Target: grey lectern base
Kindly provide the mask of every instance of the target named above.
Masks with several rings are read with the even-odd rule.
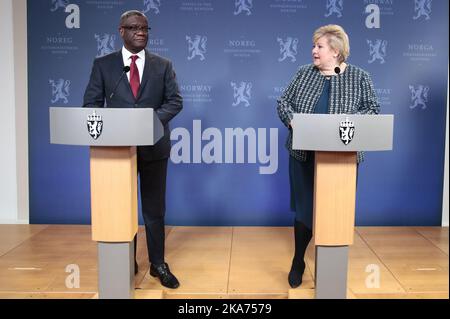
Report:
[[[316,246],[315,277],[315,299],[346,299],[347,295],[347,281],[348,259],[348,246]]]
[[[134,267],[134,241],[129,242],[117,243],[98,242],[98,277],[99,299],[134,299],[135,282]]]

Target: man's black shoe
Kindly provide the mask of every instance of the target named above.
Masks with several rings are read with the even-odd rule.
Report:
[[[164,263],[159,265],[155,265],[151,264],[150,269],[150,275],[154,277],[158,277],[159,278],[162,285],[166,287],[174,289],[179,287],[179,283],[177,279],[170,271],[169,267],[167,263]]]

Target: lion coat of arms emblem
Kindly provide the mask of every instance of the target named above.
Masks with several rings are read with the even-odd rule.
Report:
[[[87,118],[87,126],[89,134],[94,140],[97,140],[100,136],[102,132],[103,127],[103,123],[102,116],[96,114],[95,110],[94,110],[92,115],[88,115]]]
[[[348,145],[353,139],[355,132],[355,128],[354,123],[347,118],[345,120],[340,122],[339,131],[341,141],[346,145]]]

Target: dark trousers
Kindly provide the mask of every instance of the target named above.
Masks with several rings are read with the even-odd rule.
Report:
[[[165,221],[164,223],[165,209],[166,179],[168,159],[153,161],[147,161],[140,159],[138,161],[138,169],[140,182],[141,202],[142,210],[145,226],[149,260],[153,264],[160,264],[164,263],[165,229]]]

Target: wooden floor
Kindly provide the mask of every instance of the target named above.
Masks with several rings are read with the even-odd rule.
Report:
[[[138,253],[139,273],[136,278],[136,298],[314,298],[314,246],[310,245],[307,252],[307,266],[302,287],[290,289],[287,278],[293,252],[293,229],[289,227],[166,227],[166,260],[182,284],[177,290],[164,289],[157,280],[149,276],[144,229],[140,227],[138,237]],[[355,233],[355,243],[350,248],[348,279],[348,298],[449,298],[449,229],[440,227],[358,227]],[[25,225],[0,225],[0,298],[95,298],[97,291],[97,244],[91,241],[89,226]],[[80,270],[80,288],[67,288],[66,283],[68,265],[77,265]],[[377,272],[379,281],[373,281]]]

